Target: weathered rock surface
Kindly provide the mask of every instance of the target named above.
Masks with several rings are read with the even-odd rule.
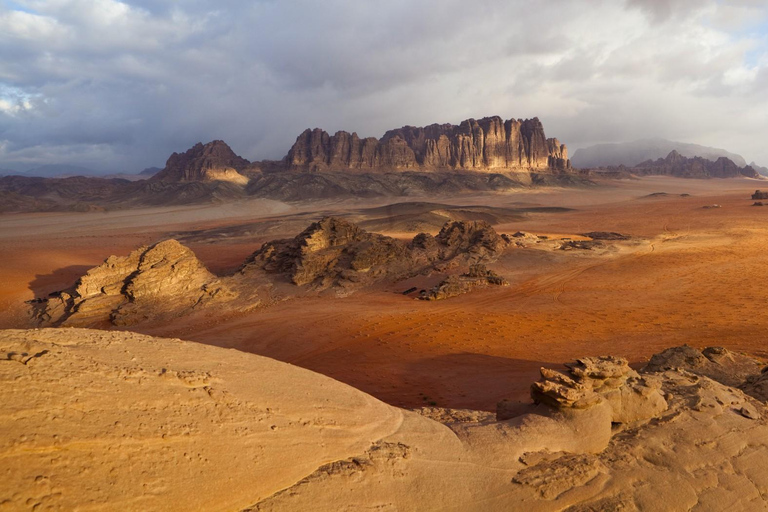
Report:
[[[582,409],[557,402],[532,406],[530,412],[505,421],[494,421],[486,413],[432,408],[416,413],[392,407],[344,384],[300,368],[255,355],[195,343],[144,336],[128,332],[109,332],[80,329],[46,329],[25,331],[0,331],[0,383],[2,387],[0,453],[5,473],[0,488],[7,509],[47,508],[68,510],[87,508],[284,511],[289,510],[521,510],[546,511],[645,510],[749,511],[766,509],[768,438],[768,407],[739,390],[683,369],[635,374],[620,357],[586,357],[568,366],[568,375],[551,375],[548,380],[574,389],[574,382],[589,388],[598,402]],[[667,406],[651,418],[612,428],[617,411],[609,395],[628,390],[628,404],[650,397],[663,395]]]
[[[701,350],[685,345],[668,349],[653,356],[642,371],[649,372],[659,372],[667,370],[682,369],[695,374],[705,376],[729,386],[737,387],[746,381],[748,377],[760,374],[764,365],[751,357],[728,350],[721,347],[709,347]]]
[[[505,286],[509,285],[508,281],[491,270],[489,270],[482,264],[475,264],[470,266],[469,272],[459,275],[452,275],[448,277],[433,288],[424,292],[418,297],[422,300],[442,300],[457,296],[471,291],[479,287],[485,287],[489,285]]]
[[[759,200],[768,199],[768,191],[766,191],[756,190],[754,194],[750,197],[755,200]]]
[[[215,276],[209,272],[190,250],[174,240],[167,240],[148,247],[141,247],[125,257],[111,256],[103,264],[88,271],[71,289],[56,293],[45,301],[38,304],[37,318],[44,325],[79,326],[89,326],[108,320],[115,325],[130,325],[144,321],[154,320],[167,315],[180,315],[212,302],[233,298],[233,292]]]
[[[236,155],[226,143],[220,140],[215,140],[204,145],[200,142],[184,153],[173,153],[169,158],[164,169],[149,178],[150,181],[176,182],[203,181],[225,181],[245,186],[250,180],[240,172],[250,165],[248,161]]]
[[[660,392],[662,382],[657,378],[647,375],[641,377],[637,372],[629,367],[626,359],[614,357],[587,357],[565,365],[569,370],[568,375],[545,368],[541,369],[541,380],[531,386],[531,395],[535,403],[542,403],[558,408],[586,409],[605,401],[610,405],[613,412],[611,423],[630,423],[650,419],[657,416],[667,409],[667,403]]]
[[[123,326],[161,319],[167,316],[179,316],[211,307],[227,305],[228,310],[243,311],[259,307],[263,293],[274,301],[333,288],[338,295],[348,294],[359,288],[385,279],[395,281],[421,273],[495,261],[509,245],[489,224],[482,221],[448,221],[437,236],[419,234],[409,243],[379,234],[367,232],[355,224],[339,218],[328,217],[311,225],[295,238],[268,242],[250,256],[234,275],[219,278],[208,271],[190,250],[175,240],[167,240],[149,247],[142,247],[125,257],[111,256],[102,264],[90,270],[71,288],[31,301],[33,318],[42,326]],[[302,287],[283,288],[278,298],[270,291],[274,285],[285,282]],[[493,282],[503,279],[487,273],[472,278]]]
[[[363,230],[356,225],[340,218],[328,217],[313,224],[295,238],[269,242],[251,256],[238,272],[244,276],[261,271],[271,274],[283,274],[295,285],[310,285],[319,289],[333,287],[352,288],[386,278],[397,280],[419,273],[429,268],[443,269],[455,266],[494,261],[509,245],[490,225],[482,221],[448,222],[436,236],[423,233],[418,235],[409,243]]]
[[[351,170],[442,170],[501,171],[547,169],[568,170],[570,166],[566,147],[556,139],[547,139],[539,119],[503,121],[499,116],[478,119],[469,119],[458,125],[436,124],[421,128],[409,126],[389,131],[379,140],[372,138],[360,139],[357,134],[340,131],[332,136],[320,129],[307,130],[298,137],[285,160],[290,169],[309,172]]]

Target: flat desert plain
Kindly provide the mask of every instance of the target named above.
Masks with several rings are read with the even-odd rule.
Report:
[[[491,268],[511,282],[509,287],[491,287],[442,301],[420,301],[401,293],[410,287],[427,288],[435,284],[441,276],[422,276],[397,283],[389,283],[339,298],[330,293],[280,302],[246,313],[195,315],[159,325],[141,325],[130,329],[146,334],[179,338],[251,352],[307,368],[349,384],[391,404],[410,408],[425,405],[492,410],[501,398],[525,400],[541,365],[555,366],[581,356],[607,354],[626,357],[639,366],[652,354],[674,345],[719,346],[767,358],[768,314],[768,207],[755,207],[749,196],[764,182],[749,179],[697,180],[649,176],[641,179],[606,181],[587,188],[542,189],[471,197],[322,201],[293,204],[262,200],[226,204],[87,213],[12,214],[0,216],[0,328],[30,327],[25,301],[71,286],[80,275],[112,254],[124,255],[139,246],[173,237],[190,247],[212,272],[222,275],[233,271],[265,241],[293,236],[324,215],[341,215],[372,231],[403,238],[413,237],[424,223],[403,201],[436,203],[429,217],[450,219],[447,207],[479,205],[518,210],[519,214],[496,219],[494,226],[501,234],[523,231],[548,237],[532,247],[509,249]],[[632,236],[630,240],[593,250],[557,250],[557,241],[593,231],[612,231]]]

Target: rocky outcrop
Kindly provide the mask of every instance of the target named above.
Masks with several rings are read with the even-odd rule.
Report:
[[[469,272],[459,275],[451,275],[430,290],[422,292],[419,298],[422,300],[441,300],[446,299],[467,293],[479,287],[485,287],[489,285],[504,286],[509,286],[508,281],[491,270],[489,270],[482,264],[475,264],[470,266]]]
[[[629,367],[625,358],[608,357],[587,357],[565,365],[569,370],[568,375],[545,368],[541,369],[541,380],[531,386],[531,395],[535,403],[542,403],[560,409],[585,409],[599,404],[605,401],[612,407],[612,423],[631,423],[656,417],[667,409],[667,403],[661,393],[661,379],[648,375],[640,376],[637,372]]]
[[[392,238],[364,231],[356,225],[340,218],[328,217],[311,225],[295,238],[268,242],[248,259],[239,272],[246,275],[258,268],[270,274],[283,274],[295,285],[313,284],[318,287],[325,288],[348,281],[357,282],[364,278],[375,279],[407,267],[410,256],[405,244]]]
[[[219,278],[208,271],[191,250],[172,239],[135,250],[127,256],[111,256],[102,264],[91,269],[70,288],[29,302],[32,306],[31,316],[40,326],[124,326],[187,314],[204,308],[226,306],[227,311],[247,311],[259,306],[263,299],[286,299],[331,289],[341,296],[385,279],[393,282],[418,274],[495,261],[509,245],[487,222],[448,222],[436,237],[428,234],[419,234],[409,243],[379,234],[366,231],[355,224],[339,218],[328,217],[312,224],[295,238],[267,242],[249,257],[235,274]],[[504,279],[478,266],[468,279],[499,284]],[[293,285],[274,293],[273,286],[286,283]]]
[[[240,185],[246,185],[250,180],[240,172],[250,165],[248,161],[236,155],[226,143],[220,140],[216,140],[206,144],[198,143],[184,153],[173,153],[169,158],[164,169],[151,177],[149,181],[178,182],[209,181],[225,181]]]
[[[387,278],[397,280],[414,275],[429,269],[443,270],[457,266],[492,261],[499,257],[509,244],[488,224],[481,221],[459,221],[446,223],[436,237],[422,232],[408,243],[383,235],[367,232],[351,222],[336,217],[327,217],[310,226],[295,238],[268,242],[252,255],[240,269],[239,274],[246,277],[256,272],[284,275],[294,285],[310,285],[317,289],[336,288],[349,289]]]
[[[731,160],[725,157],[721,157],[713,161],[700,157],[686,158],[673,149],[666,158],[646,161],[630,169],[631,173],[637,175],[666,175],[690,178],[733,178],[738,177],[761,178],[759,173],[749,166],[740,167]]]
[[[71,289],[59,292],[37,304],[36,317],[42,325],[69,326],[89,326],[107,322],[120,326],[124,326],[186,313],[205,304],[231,297],[233,292],[206,269],[190,250],[174,240],[167,240],[148,247],[142,247],[123,257],[111,256],[103,264],[88,271]]]
[[[756,190],[754,194],[750,197],[754,200],[761,200],[768,199],[768,191],[764,192],[760,190]]]
[[[642,371],[649,372],[658,372],[675,369],[682,369],[698,375],[702,375],[729,386],[737,387],[743,383],[748,377],[760,374],[763,365],[751,357],[731,351],[721,347],[709,347],[701,350],[685,345],[668,349],[653,356]]]
[[[435,124],[424,127],[407,126],[386,132],[381,139],[369,138],[361,139],[357,134],[340,131],[332,136],[320,129],[307,130],[300,135],[286,157],[285,162],[291,170],[314,172],[348,170],[367,171],[373,170],[392,171],[417,170],[427,171],[440,170],[481,171],[485,172],[546,170],[550,169],[565,170],[570,169],[567,148],[556,139],[546,139],[541,122],[537,119],[504,121],[497,116],[477,120],[469,119],[458,125]]]

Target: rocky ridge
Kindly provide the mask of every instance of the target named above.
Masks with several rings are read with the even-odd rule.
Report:
[[[508,286],[509,282],[505,279],[494,272],[488,269],[482,264],[475,264],[470,266],[469,271],[463,274],[457,275],[450,275],[433,288],[420,294],[419,299],[424,300],[441,300],[450,298],[470,292],[479,287],[484,287],[489,285],[502,286]]]
[[[740,167],[727,157],[722,156],[713,161],[699,156],[687,158],[674,149],[666,157],[655,160],[648,160],[633,167],[622,166],[593,169],[583,172],[587,175],[601,175],[619,177],[633,175],[637,176],[658,175],[663,175],[687,178],[733,178],[744,177],[758,179],[762,179],[761,175],[751,166]]]
[[[480,263],[491,263],[510,246],[508,240],[483,221],[448,221],[436,236],[424,233],[418,235],[409,243],[379,234],[367,232],[355,224],[339,218],[328,217],[314,223],[294,238],[269,242],[253,253],[234,275],[219,277],[208,271],[191,250],[172,239],[137,249],[127,256],[111,256],[102,264],[90,270],[69,289],[32,301],[32,317],[42,326],[78,326],[133,325],[225,306],[229,310],[241,311],[259,307],[263,297],[270,296],[273,301],[330,290],[339,295],[346,295],[362,287],[386,280],[392,282],[426,272],[443,272]],[[276,292],[274,285],[290,284]]]
[[[463,170],[488,172],[497,171],[548,169],[566,170],[570,168],[567,148],[556,139],[546,138],[541,122],[536,118],[503,121],[499,116],[478,119],[468,119],[459,124],[435,124],[424,127],[407,126],[386,132],[381,139],[359,138],[357,134],[340,131],[332,136],[320,129],[307,130],[300,135],[284,160],[291,170],[314,172],[346,170]]]

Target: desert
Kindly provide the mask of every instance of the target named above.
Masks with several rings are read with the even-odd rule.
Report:
[[[765,306],[768,280],[768,98],[768,5],[752,1],[661,2],[649,0],[351,2],[347,0],[280,2],[161,2],[157,0],[19,0],[0,3],[0,511],[378,511],[703,512],[768,510],[768,310]]]
[[[394,509],[503,509],[511,502],[538,510],[669,510],[653,498],[672,484],[686,488],[672,508],[710,510],[759,508],[765,484],[759,465],[766,410],[753,382],[761,376],[765,314],[761,304],[765,243],[763,210],[751,205],[760,180],[741,178],[699,180],[664,176],[641,176],[630,179],[603,179],[575,187],[539,187],[495,194],[287,202],[267,199],[93,212],[8,213],[2,220],[2,317],[6,398],[3,417],[9,510],[34,505],[62,509],[78,506],[161,510],[173,503],[183,509],[323,510],[374,505]],[[621,406],[628,419],[606,419],[608,399],[594,397],[576,407],[562,384],[585,388],[541,369],[561,370],[566,362],[611,355],[634,387],[625,393],[656,405]],[[684,345],[711,358],[720,366],[733,359],[747,368],[699,369],[689,356],[647,370],[651,356]],[[452,279],[474,283],[438,300],[418,300]],[[110,472],[142,454],[130,473],[143,475],[110,487]],[[62,316],[60,292],[77,285],[84,302]],[[544,375],[555,382],[539,405],[533,405],[531,387]],[[696,482],[719,477],[724,464],[733,468],[731,481],[717,487]],[[53,383],[83,390],[73,399]],[[226,465],[220,480],[199,476]],[[73,467],[83,467],[93,484],[86,485]],[[298,450],[286,467],[286,446]],[[206,489],[204,500],[184,489]],[[308,399],[304,388],[326,394]],[[660,442],[670,451],[648,453]],[[127,404],[112,406],[112,392]],[[748,447],[730,451],[732,442]]]

